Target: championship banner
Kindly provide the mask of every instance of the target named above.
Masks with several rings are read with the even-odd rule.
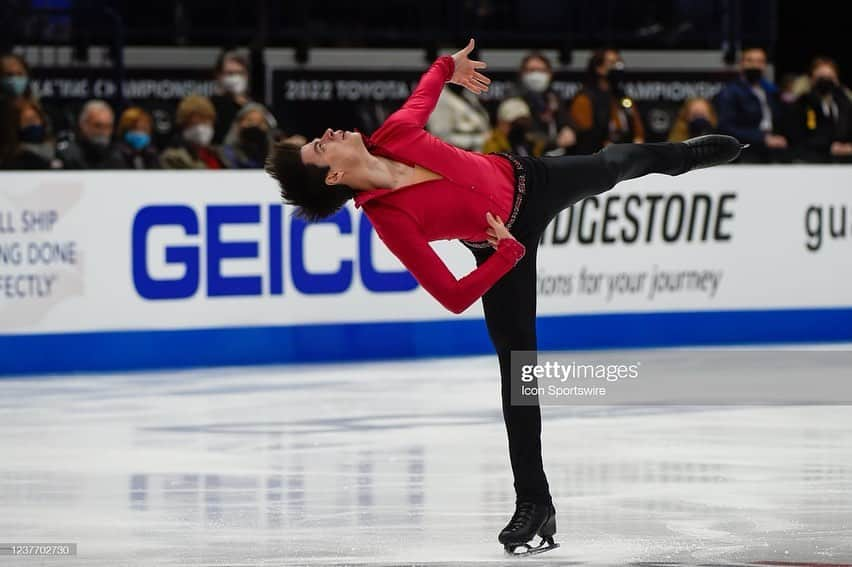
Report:
[[[272,72],[272,105],[288,130],[314,136],[332,125],[337,128],[360,129],[370,133],[390,113],[403,103],[416,85],[423,71],[351,70],[287,70],[279,69]],[[726,83],[736,77],[735,71],[628,71],[624,90],[636,103],[646,129],[647,142],[660,141],[666,138],[684,101],[696,97],[712,99]],[[517,76],[514,72],[488,70],[487,74],[492,80],[489,91],[478,96],[493,118],[500,102],[510,95]],[[582,72],[557,71],[553,78],[552,87],[566,104],[580,91],[584,77]]]
[[[50,117],[54,132],[64,133],[73,131],[76,127],[76,117],[85,102],[92,99],[103,99],[113,104],[119,97],[119,91],[130,104],[141,106],[152,114],[155,142],[159,145],[166,143],[173,130],[175,111],[180,100],[189,95],[194,94],[210,97],[216,93],[216,84],[210,67],[172,69],[168,68],[126,68],[121,80],[111,68],[97,67],[33,67],[32,90],[39,99]]]
[[[490,350],[479,301],[458,317],[444,310],[388,252],[361,211],[349,206],[323,222],[308,224],[290,215],[293,209],[280,203],[276,184],[262,172],[99,172],[3,173],[0,182],[0,374],[47,371],[401,357],[482,353]],[[561,213],[544,233],[538,257],[539,347],[549,349],[852,340],[852,264],[848,259],[852,172],[846,167],[725,166],[674,177],[654,175],[620,184],[615,190],[584,201]],[[459,241],[432,243],[458,278],[474,268],[473,256]]]

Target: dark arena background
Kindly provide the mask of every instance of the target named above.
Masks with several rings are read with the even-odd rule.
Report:
[[[499,0],[275,1],[0,0],[0,484],[0,565],[514,565],[852,565],[852,64],[846,3],[821,0]],[[654,173],[623,182],[557,213],[540,235],[535,263],[535,351],[509,346],[501,369],[485,320],[516,312],[521,296],[484,309],[482,299],[449,311],[413,266],[403,263],[373,213],[383,206],[348,200],[331,214],[311,221],[295,214],[279,152],[299,147],[298,161],[349,136],[366,155],[393,163],[410,178],[394,187],[423,193],[449,180],[450,163],[426,168],[430,146],[512,155],[534,163],[574,163],[623,144],[678,144],[701,135],[731,135],[747,146],[732,163],[676,175]],[[497,534],[521,513],[506,443],[510,414],[541,408],[541,452],[558,523],[537,525],[531,547],[508,545]],[[449,77],[430,99],[417,85],[432,64],[463,68],[458,54],[470,41],[490,84],[474,93]],[[395,112],[413,95],[429,112],[425,145],[382,150]],[[452,274],[450,291],[468,289],[483,272],[458,235],[427,243]],[[442,204],[437,224],[454,220],[470,195],[494,197],[498,180],[483,178]],[[515,195],[541,190],[514,170]],[[323,191],[343,191],[323,177]]]

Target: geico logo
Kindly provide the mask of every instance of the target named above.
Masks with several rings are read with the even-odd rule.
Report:
[[[341,259],[335,269],[320,272],[308,270],[305,257],[311,252],[305,249],[306,234],[320,225],[335,227],[341,236],[354,234],[352,214],[345,207],[335,215],[317,223],[307,223],[295,217],[290,218],[287,240],[284,231],[281,204],[268,205],[262,221],[260,204],[242,204],[237,205],[209,205],[198,211],[188,205],[152,205],[140,209],[134,217],[132,228],[132,277],[138,294],[147,299],[176,299],[192,297],[198,292],[204,275],[207,296],[234,296],[281,295],[285,292],[284,279],[284,254],[286,241],[292,284],[296,291],[303,294],[336,294],[344,292],[352,285],[356,270],[364,287],[372,292],[391,292],[408,291],[417,287],[417,283],[408,271],[379,271],[374,265],[371,244],[374,232],[367,218],[361,215],[357,232],[357,251],[353,258]],[[261,239],[223,239],[222,228],[233,225],[258,226],[264,236],[267,254],[260,273],[249,275],[224,275],[222,262],[229,259],[254,259],[260,264]],[[183,267],[181,275],[169,277],[152,275],[149,263],[149,254],[158,255],[167,264]],[[153,249],[151,232],[167,227],[173,232],[176,227],[184,234],[175,242]]]

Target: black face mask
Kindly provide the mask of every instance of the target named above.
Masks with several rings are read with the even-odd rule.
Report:
[[[269,149],[269,143],[266,131],[259,127],[254,126],[241,129],[239,135],[240,146],[249,158],[256,162],[261,163],[265,160]]]
[[[607,79],[611,87],[616,90],[620,90],[621,86],[623,85],[625,73],[623,69],[619,68],[611,68],[607,74]]]
[[[756,84],[759,83],[763,76],[763,71],[758,68],[746,68],[743,72],[746,81],[752,84]]]
[[[691,120],[688,124],[688,128],[690,137],[694,137],[706,134],[711,133],[713,129],[712,123],[706,118],[701,117]]]
[[[830,79],[825,77],[821,77],[815,81],[813,87],[816,93],[822,96],[826,95],[832,92],[835,87],[835,83]]]
[[[43,143],[46,138],[46,133],[43,125],[30,125],[19,130],[19,139],[22,143],[39,144]]]
[[[524,145],[527,141],[527,135],[530,129],[530,125],[527,120],[521,119],[512,123],[508,136],[508,140],[513,147]]]

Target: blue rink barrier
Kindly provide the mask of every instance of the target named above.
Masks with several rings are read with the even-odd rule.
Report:
[[[0,335],[0,376],[30,375],[55,373],[128,371],[232,365],[357,361],[488,354],[493,352],[483,320],[457,319],[440,321],[386,322],[169,330],[123,331],[57,334]],[[852,307],[817,309],[741,310],[543,316],[538,318],[538,341],[540,350],[577,350],[756,344],[845,342],[852,340]]]

